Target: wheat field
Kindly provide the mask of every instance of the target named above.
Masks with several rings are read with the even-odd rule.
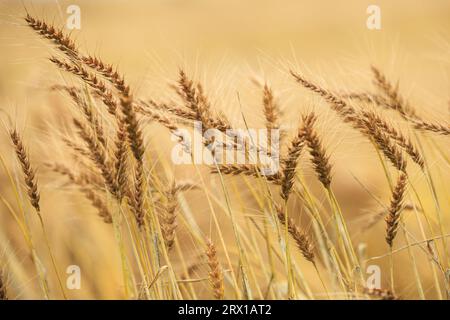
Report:
[[[66,25],[68,1],[0,1],[0,123],[0,299],[127,299],[131,300],[220,299],[425,299],[450,299],[450,189],[449,185],[450,93],[450,3],[446,1],[378,1],[382,19],[381,30],[369,30],[366,25],[368,2],[348,1],[345,6],[323,1],[201,1],[136,1],[77,1],[81,14],[81,29],[69,30]],[[269,143],[264,144],[247,133],[263,129]],[[234,160],[223,164],[223,147]]]

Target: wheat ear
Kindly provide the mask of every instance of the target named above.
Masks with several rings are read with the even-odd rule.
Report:
[[[118,186],[113,173],[113,168],[107,157],[106,151],[104,149],[98,142],[96,138],[82,122],[74,118],[73,122],[75,126],[78,130],[79,135],[86,144],[90,152],[90,157],[100,171],[104,180],[105,184],[109,191],[113,196],[118,197]]]
[[[302,131],[310,153],[312,157],[312,161],[316,172],[320,181],[324,187],[328,189],[331,183],[331,166],[329,162],[329,158],[326,154],[325,150],[320,139],[314,129],[314,125],[316,120],[316,117],[314,113],[308,115],[303,117],[303,129]]]
[[[386,230],[386,241],[391,248],[394,240],[396,236],[398,227],[400,220],[400,216],[402,209],[402,205],[406,188],[407,182],[407,178],[406,174],[402,173],[399,176],[397,183],[393,192],[388,214],[385,220],[387,225]]]
[[[398,300],[398,297],[393,294],[390,290],[386,289],[368,288],[364,288],[363,291],[364,294],[377,298],[381,300]]]
[[[392,141],[391,137],[376,124],[373,114],[369,114],[369,117],[362,116],[356,112],[354,108],[350,106],[343,100],[334,95],[330,92],[317,86],[291,71],[296,81],[306,88],[320,95],[329,103],[331,108],[345,121],[343,122],[351,123],[354,128],[370,138],[392,163],[399,171],[406,171],[406,163],[403,158],[402,153]]]
[[[300,127],[296,135],[292,140],[288,148],[287,155],[281,161],[282,165],[281,182],[281,197],[286,201],[287,201],[292,190],[294,183],[296,173],[296,169],[301,152],[304,146],[304,136]]]
[[[224,298],[224,294],[223,273],[222,268],[218,260],[216,247],[208,238],[207,243],[206,254],[210,271],[209,272],[209,277],[211,286],[212,286],[214,297],[219,300]]]
[[[95,75],[87,70],[80,66],[63,61],[55,57],[51,57],[50,60],[52,62],[58,67],[63,70],[81,78],[86,84],[88,84],[101,99],[103,103],[107,106],[107,110],[111,115],[116,116],[117,102],[114,98],[112,93],[107,87],[105,83]]]
[[[359,128],[363,134],[367,135],[377,146],[396,168],[400,171],[406,172],[406,162],[403,156],[402,152],[392,140],[388,132],[384,131],[377,123],[377,116],[373,113],[367,113],[366,116],[357,119],[357,124],[354,126]]]
[[[17,131],[14,129],[10,131],[10,137],[14,145],[17,157],[21,166],[24,177],[25,183],[27,190],[28,197],[31,204],[36,210],[40,215],[40,197],[38,189],[37,180],[35,176],[35,172],[31,165],[30,161],[21,139]]]
[[[299,75],[292,71],[290,71],[291,74],[298,83],[304,87],[318,94],[326,100],[329,103],[331,108],[339,115],[340,115],[345,122],[353,122],[356,111],[343,100],[334,95],[330,92],[308,81]]]
[[[375,125],[379,127],[379,129],[383,131],[391,138],[401,147],[402,147],[415,163],[417,163],[422,169],[424,166],[424,162],[422,156],[418,150],[409,138],[405,136],[399,131],[379,116],[373,112],[369,111],[363,111],[362,113],[363,117],[366,117],[369,121],[373,121]]]
[[[277,212],[277,217],[281,224],[284,226],[287,224],[288,231],[294,240],[298,248],[306,260],[310,261],[311,263],[315,264],[315,256],[313,251],[314,247],[310,240],[309,236],[304,232],[297,226],[292,218],[288,218],[286,222],[285,210],[279,205],[275,205]]]
[[[178,190],[175,181],[173,181],[170,188],[165,192],[166,202],[163,213],[161,215],[161,225],[162,233],[167,249],[171,250],[173,247],[175,239],[175,234],[177,226],[176,215],[176,210],[178,206],[177,196]]]
[[[105,223],[112,223],[112,216],[105,201],[95,192],[93,187],[88,184],[91,184],[92,179],[86,175],[77,175],[64,165],[56,163],[47,165],[55,172],[67,177],[70,181],[72,183],[80,188],[80,190],[91,203],[93,207],[97,209],[98,215],[102,218]]]
[[[78,57],[78,50],[77,50],[74,42],[66,35],[62,31],[57,29],[51,25],[49,25],[45,22],[38,19],[33,18],[31,15],[27,14],[25,20],[32,29],[42,36],[50,40],[57,45],[58,49],[65,53],[69,56],[74,57]]]
[[[409,120],[414,123],[413,124],[414,128],[420,130],[433,132],[438,134],[447,136],[450,135],[450,126],[441,124],[427,122],[423,120]]]
[[[411,118],[417,118],[415,111],[411,107],[407,105],[406,101],[401,97],[398,91],[398,85],[394,87],[387,79],[383,73],[377,68],[375,66],[371,66],[371,69],[374,76],[374,83],[381,91],[390,101],[390,107],[400,113],[401,116],[406,119]]]
[[[211,168],[211,173],[218,173],[220,169],[220,173],[230,175],[240,175],[242,174],[248,176],[258,177],[262,176],[268,181],[272,183],[277,185],[281,184],[281,180],[282,176],[279,172],[271,175],[261,175],[262,169],[259,165],[247,164],[235,165],[233,164],[229,165],[223,164],[225,165],[218,165]]]

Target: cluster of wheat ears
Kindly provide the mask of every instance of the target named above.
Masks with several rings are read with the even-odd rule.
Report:
[[[75,163],[46,163],[47,169],[59,174],[82,193],[91,203],[105,223],[111,225],[121,254],[124,296],[128,298],[151,299],[198,299],[194,284],[204,279],[190,279],[199,262],[184,266],[181,274],[174,271],[173,256],[184,257],[177,243],[177,226],[180,220],[189,225],[180,208],[179,195],[201,187],[195,182],[161,178],[147,159],[143,132],[148,121],[160,124],[182,140],[178,129],[195,121],[201,122],[202,130],[215,129],[226,135],[233,126],[226,116],[213,110],[202,85],[192,80],[180,69],[178,81],[172,87],[179,100],[168,102],[137,99],[121,74],[111,65],[99,58],[82,53],[68,35],[51,25],[27,14],[25,21],[32,30],[55,45],[55,55],[49,59],[57,68],[79,79],[80,86],[55,85],[53,89],[67,94],[80,114],[72,119],[73,130],[79,140],[62,138]],[[210,272],[204,278],[210,293],[205,297],[246,299],[259,298],[283,299],[314,298],[353,298],[398,299],[393,275],[385,288],[367,288],[362,262],[353,242],[344,216],[332,189],[332,164],[316,128],[317,114],[304,114],[295,133],[283,133],[279,171],[272,175],[262,176],[259,164],[211,165],[211,174],[219,178],[225,195],[224,210],[231,222],[234,245],[225,242],[217,217],[213,214],[217,234],[215,242],[194,227],[190,229],[193,238],[204,248],[203,255]],[[386,225],[384,237],[390,254],[392,275],[395,269],[392,259],[397,233],[402,230],[408,240],[408,230],[403,226],[402,211],[409,210],[425,216],[428,231],[436,245],[436,250],[423,250],[428,256],[438,298],[446,298],[450,293],[448,249],[442,219],[427,219],[420,204],[407,204],[405,200],[409,187],[408,166],[417,166],[433,185],[422,151],[414,142],[423,135],[431,135],[444,140],[450,133],[449,125],[423,120],[377,67],[372,67],[374,83],[377,89],[376,93],[334,93],[311,82],[292,69],[292,80],[313,94],[320,96],[343,121],[363,135],[374,147],[383,165],[391,187],[391,201],[376,219],[384,218]],[[232,208],[224,181],[226,175],[241,176],[245,183],[257,183],[261,188],[255,196],[261,208],[262,219],[249,218],[250,225],[240,225]],[[12,126],[9,133],[22,172],[29,201],[45,234],[45,213],[41,212],[39,186],[34,167],[20,133]],[[64,281],[58,271],[59,265],[45,236],[60,294],[49,290],[48,276],[39,259],[26,222],[17,216],[17,221],[29,247],[44,298],[67,297]],[[329,202],[329,213],[324,211],[299,173],[301,156],[309,159]],[[267,130],[280,129],[281,111],[270,86],[262,85],[262,103]],[[395,127],[377,111],[377,107],[396,111],[408,126],[415,139]],[[295,211],[289,211],[288,200],[294,197],[300,201],[310,220],[309,228],[297,223]],[[5,276],[0,271],[0,299],[8,299]],[[305,277],[300,262],[312,270],[311,277]],[[417,288],[421,298],[426,295],[418,280]],[[318,284],[313,288],[308,284],[312,276]],[[126,246],[124,238],[131,238],[132,246]],[[206,197],[205,206],[216,200]],[[264,240],[257,245],[255,238]],[[235,144],[235,149],[246,150]],[[373,105],[370,109],[359,106]]]

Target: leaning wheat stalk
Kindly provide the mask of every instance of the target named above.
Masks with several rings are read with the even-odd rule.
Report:
[[[31,165],[30,161],[24,146],[21,138],[16,129],[11,129],[9,133],[10,137],[15,149],[16,155],[21,166],[27,191],[28,198],[31,204],[34,208],[36,212],[44,234],[45,242],[49,252],[51,258],[52,264],[56,274],[61,292],[64,298],[66,298],[65,292],[62,283],[61,279],[58,272],[57,264],[53,255],[47,235],[46,230],[43,219],[41,214],[40,203],[40,195],[38,189],[37,178],[36,180],[35,172]]]

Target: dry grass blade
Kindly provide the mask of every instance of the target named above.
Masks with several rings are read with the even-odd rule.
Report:
[[[206,256],[207,256],[209,268],[210,269],[209,274],[210,283],[212,287],[213,291],[214,297],[219,300],[224,298],[223,270],[218,260],[216,247],[208,238],[207,243]]]
[[[28,156],[21,139],[17,131],[14,129],[10,131],[10,138],[14,145],[17,157],[21,166],[24,177],[27,190],[28,197],[31,204],[36,210],[40,214],[40,207],[39,203],[40,199],[40,194],[39,196],[37,181],[35,176],[35,172],[32,167]]]
[[[407,178],[406,174],[402,173],[399,176],[396,186],[393,192],[391,202],[386,220],[387,227],[386,228],[386,241],[391,248],[395,237],[397,233],[398,225],[400,221],[400,216],[407,183]]]

